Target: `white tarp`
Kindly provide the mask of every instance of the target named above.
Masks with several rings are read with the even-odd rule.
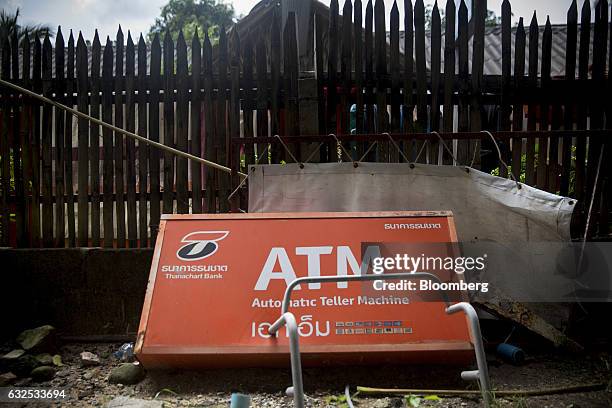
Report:
[[[566,241],[570,239],[570,221],[575,204],[575,200],[548,193],[522,184],[520,190],[514,181],[498,177],[465,167],[416,164],[413,169],[409,164],[362,163],[356,168],[350,163],[305,164],[303,170],[296,164],[255,166],[250,172],[249,183],[249,212],[365,211],[424,210],[453,210],[459,241],[481,240],[499,242],[523,242]]]

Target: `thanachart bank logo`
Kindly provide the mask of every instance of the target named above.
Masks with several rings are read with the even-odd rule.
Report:
[[[185,243],[177,252],[177,257],[182,260],[187,261],[194,261],[203,259],[213,255],[218,250],[219,246],[218,242],[226,238],[230,231],[197,231],[187,234],[180,242]]]

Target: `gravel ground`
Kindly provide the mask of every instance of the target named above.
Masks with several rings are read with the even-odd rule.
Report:
[[[234,370],[149,372],[141,383],[131,386],[109,384],[107,380],[110,371],[120,363],[111,355],[120,344],[69,344],[60,349],[64,366],[59,368],[55,378],[49,382],[34,384],[28,379],[21,379],[16,385],[66,388],[70,397],[60,405],[70,407],[103,406],[117,396],[130,396],[143,399],[163,401],[164,407],[186,406],[213,407],[228,407],[231,392],[236,391],[251,394],[253,407],[290,407],[292,400],[284,395],[283,391],[290,383],[290,369],[250,369]],[[354,393],[357,385],[388,388],[467,389],[470,385],[459,379],[460,371],[466,367],[412,366],[391,366],[308,368],[303,371],[308,407],[345,406],[340,398],[347,383]],[[609,383],[611,376],[612,355],[605,352],[578,357],[551,355],[531,356],[523,366],[517,367],[492,359],[489,363],[491,379],[496,389],[528,389],[549,388],[589,383]],[[598,391],[524,398],[495,398],[494,407],[612,407],[612,392]],[[404,399],[396,397],[366,397],[359,394],[354,400],[355,406],[378,408],[409,406]],[[411,401],[421,407],[481,407],[478,397]],[[101,365],[94,367],[81,367],[79,354],[83,351],[90,351],[101,357]],[[30,404],[21,406],[48,406],[49,404]]]

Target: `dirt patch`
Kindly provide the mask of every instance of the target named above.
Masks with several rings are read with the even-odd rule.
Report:
[[[109,384],[108,377],[112,369],[121,363],[112,354],[121,344],[102,344],[71,344],[63,346],[60,351],[64,365],[58,368],[55,379],[35,385],[30,379],[20,379],[16,385],[66,388],[69,397],[60,404],[68,407],[103,406],[117,396],[130,396],[138,398],[163,400],[166,407],[183,406],[228,407],[231,392],[237,391],[250,394],[253,407],[290,407],[293,401],[283,393],[291,383],[290,369],[245,369],[194,371],[181,370],[148,372],[146,378],[138,384],[129,386]],[[357,385],[386,388],[471,389],[475,384],[464,383],[459,377],[462,367],[422,366],[424,365],[306,368],[303,373],[308,407],[342,406],[342,396],[345,384],[350,384],[353,393]],[[525,365],[517,367],[492,359],[489,364],[492,383],[496,389],[540,389],[610,381],[612,356],[606,352],[578,357],[571,357],[551,354],[534,356],[528,359]],[[602,390],[598,391],[533,397],[497,397],[494,402],[496,407],[612,407],[612,393]],[[476,407],[482,404],[477,396],[468,398],[446,398],[418,401],[420,407]],[[396,397],[365,397],[359,394],[354,400],[356,406],[378,408],[406,406],[405,399]],[[95,353],[101,360],[100,366],[82,367],[80,354],[84,351]],[[50,406],[46,404],[30,403],[26,406]]]

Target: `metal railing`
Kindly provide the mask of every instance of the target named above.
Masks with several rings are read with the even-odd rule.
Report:
[[[391,280],[404,279],[429,279],[441,283],[440,279],[433,274],[422,272],[415,273],[372,274],[366,275],[340,275],[297,278],[288,285],[285,291],[281,308],[281,316],[267,329],[273,339],[282,326],[286,326],[289,337],[290,347],[290,356],[292,376],[292,387],[287,388],[287,394],[293,396],[295,408],[304,408],[304,397],[299,338],[297,323],[294,314],[288,311],[293,290],[300,284],[360,281]],[[469,329],[476,356],[477,370],[461,372],[461,378],[465,380],[478,380],[485,406],[489,408],[492,397],[486,359],[478,317],[473,306],[466,302],[462,302],[451,305],[445,292],[438,289],[446,305],[445,312],[450,315],[463,310],[469,321]]]

